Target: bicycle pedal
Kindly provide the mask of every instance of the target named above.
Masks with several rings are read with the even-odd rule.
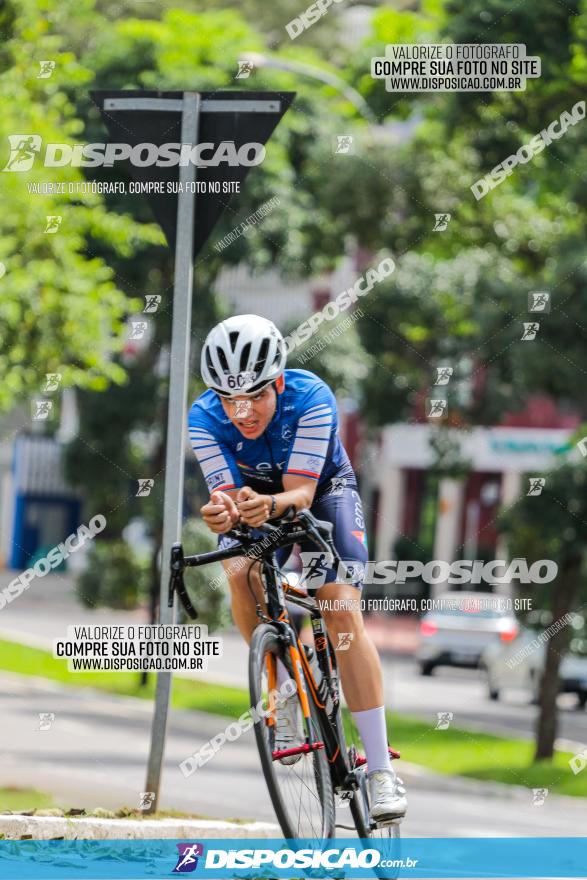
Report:
[[[396,817],[396,818],[385,820],[381,820],[371,824],[371,828],[374,829],[383,827],[387,827],[393,825],[400,825],[404,817]]]

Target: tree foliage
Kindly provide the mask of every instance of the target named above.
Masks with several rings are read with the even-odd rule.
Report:
[[[45,168],[38,156],[30,172],[9,172],[9,137],[39,135],[43,143],[75,143],[83,129],[65,89],[86,90],[92,75],[68,49],[51,20],[42,16],[39,2],[25,0],[17,5],[7,4],[4,10],[4,25],[9,35],[2,49],[0,76],[3,98],[3,112],[0,124],[4,172],[0,178],[3,206],[0,222],[0,323],[0,410],[7,410],[17,401],[42,390],[46,373],[61,373],[63,384],[99,390],[124,379],[124,370],[112,355],[121,348],[126,314],[134,307],[121,290],[114,269],[91,249],[94,242],[123,258],[135,253],[142,243],[160,234],[146,226],[138,226],[129,217],[109,215],[99,195],[42,195],[29,192],[30,184],[75,183],[85,180],[80,170],[71,167]],[[50,79],[38,79],[41,59],[56,63]],[[45,233],[48,216],[62,217],[58,233]],[[59,19],[62,14],[55,5],[54,17]]]

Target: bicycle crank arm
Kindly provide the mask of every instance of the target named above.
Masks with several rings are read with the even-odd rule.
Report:
[[[287,757],[304,754],[324,748],[324,743],[321,741],[310,744],[306,743],[300,746],[287,749],[274,750],[272,753],[272,759],[275,761]]]
[[[357,754],[354,766],[356,767],[360,767],[366,764],[367,760],[365,756],[360,754]],[[400,758],[400,752],[388,746],[388,752],[391,759],[396,759]]]

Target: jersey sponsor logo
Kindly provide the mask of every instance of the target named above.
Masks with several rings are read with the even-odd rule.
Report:
[[[218,544],[218,549],[222,550],[230,548],[237,545],[239,543],[237,539],[232,538],[224,534],[220,536]]]
[[[268,472],[276,470],[282,471],[286,461],[278,462],[274,464],[267,462],[260,462],[255,465],[251,465],[243,462],[237,461],[238,467],[242,470]]]
[[[209,488],[211,489],[215,488],[223,483],[225,479],[225,474],[222,472],[212,475],[205,480]]]
[[[237,435],[230,420],[225,415],[220,402],[209,392],[197,399],[190,412],[190,438],[198,441],[198,446],[208,446],[204,453],[204,477],[219,471],[224,472],[224,484],[258,480],[279,484],[284,473],[298,474],[306,478],[326,483],[341,467],[350,468],[350,464],[338,437],[334,431],[336,416],[331,393],[321,380],[311,374],[297,375],[297,371],[290,371],[297,386],[290,388],[289,397],[283,403],[275,422],[265,436],[257,441],[251,441]],[[356,529],[365,529],[364,522],[357,515],[351,525]],[[319,392],[309,403],[308,397],[311,393]],[[204,445],[203,434],[208,435],[209,439]],[[219,451],[215,456],[215,445]],[[268,459],[258,460],[267,455]]]
[[[365,546],[367,546],[366,538],[366,534],[364,531],[358,530],[354,530],[350,533],[354,536]]]

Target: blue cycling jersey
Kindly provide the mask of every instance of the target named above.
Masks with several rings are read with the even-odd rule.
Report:
[[[318,482],[317,495],[333,476],[346,477],[354,483],[354,473],[347,454],[340,440],[335,397],[329,387],[316,375],[306,370],[288,369],[284,372],[285,388],[277,397],[276,413],[260,438],[246,439],[227,417],[217,394],[209,389],[196,399],[189,412],[189,437],[209,490],[227,490],[247,485],[260,493],[283,492],[282,476],[286,474],[305,476]]]

